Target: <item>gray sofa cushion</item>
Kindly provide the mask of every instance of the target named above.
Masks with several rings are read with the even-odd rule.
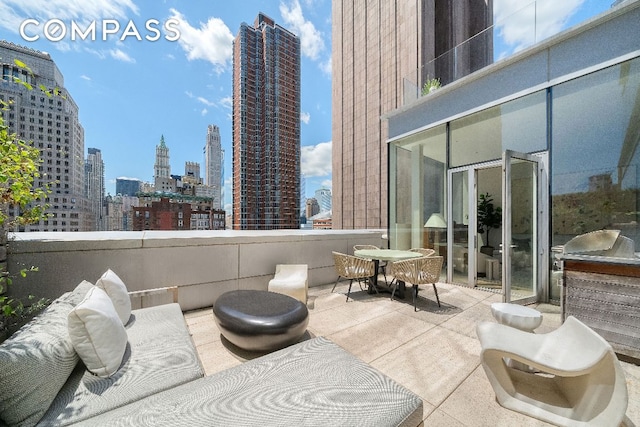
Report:
[[[416,426],[422,422],[422,400],[413,393],[327,339],[321,337],[297,344],[208,377],[191,382],[85,421],[84,426],[196,426],[200,425],[231,426],[316,426],[322,425],[343,426]]]
[[[186,326],[179,304],[168,304],[133,311],[131,318],[127,326],[128,344],[123,363],[117,372],[111,378],[99,378],[88,373],[81,362],[74,371],[41,421],[40,425],[68,425],[138,400],[150,395],[202,377],[204,374],[196,351]]]
[[[71,293],[67,293],[56,300],[40,314],[0,345],[0,418],[9,425],[24,426],[33,426],[38,422],[63,386],[79,360],[67,333],[67,316],[74,306]]]

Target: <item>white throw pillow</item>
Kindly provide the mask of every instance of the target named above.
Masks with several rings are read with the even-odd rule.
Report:
[[[111,299],[120,319],[125,326],[128,322],[131,314],[131,301],[125,284],[112,270],[108,269],[96,283],[96,286],[104,290]]]
[[[101,288],[94,287],[87,292],[83,301],[74,308],[68,315],[68,329],[70,338],[74,348],[89,371],[98,376],[105,378],[115,374],[122,362],[127,343],[127,333],[108,295]]]

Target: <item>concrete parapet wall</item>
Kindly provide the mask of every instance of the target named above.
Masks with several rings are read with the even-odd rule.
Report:
[[[332,283],[337,279],[331,251],[353,254],[353,244],[370,244],[387,247],[387,241],[382,238],[387,230],[304,230],[226,231],[178,231],[47,233],[16,233],[9,242],[8,271],[15,275],[21,268],[35,266],[40,270],[23,278],[15,278],[11,293],[23,297],[29,294],[52,299],[73,288],[84,279],[94,283],[109,267],[121,277],[131,292],[174,286],[178,286],[178,301],[184,311],[211,306],[222,292],[238,289],[267,289],[268,282],[273,276],[276,264],[307,264],[309,268],[309,287]]]

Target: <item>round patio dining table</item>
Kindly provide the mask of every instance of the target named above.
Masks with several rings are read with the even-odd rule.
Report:
[[[379,265],[379,261],[386,261],[391,262],[422,257],[422,253],[405,250],[383,249],[362,249],[354,251],[354,256],[361,258],[370,259],[375,262],[375,270],[376,274],[371,278],[370,282],[373,288],[369,288],[369,293],[372,293],[373,289],[378,289],[378,276],[377,274]],[[404,298],[404,294],[405,286],[404,282],[399,282],[398,297],[400,298]]]
[[[375,260],[390,261],[398,261],[408,259],[421,257],[423,255],[421,253],[405,250],[383,249],[362,249],[354,251],[354,255],[358,257],[363,258]]]

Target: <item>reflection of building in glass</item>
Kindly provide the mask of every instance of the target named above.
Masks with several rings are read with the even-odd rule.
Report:
[[[611,174],[600,174],[598,175],[594,175],[589,177],[589,191],[593,191],[610,190],[613,188],[613,184]]]

